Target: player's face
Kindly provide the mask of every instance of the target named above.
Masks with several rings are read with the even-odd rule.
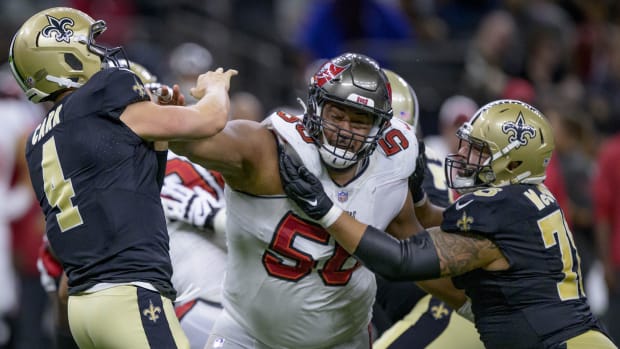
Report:
[[[454,177],[455,173],[458,177],[471,177],[478,170],[479,166],[485,163],[489,159],[490,155],[488,151],[484,151],[487,149],[480,144],[475,142],[469,142],[461,139],[456,157],[461,159],[465,165],[457,168],[453,166],[452,170],[457,172],[452,174]]]
[[[374,118],[373,116],[355,109],[342,106],[331,103],[326,103],[322,111],[323,123],[323,129],[326,140],[333,146],[352,152],[357,152],[362,146],[366,136],[368,136],[373,126]]]

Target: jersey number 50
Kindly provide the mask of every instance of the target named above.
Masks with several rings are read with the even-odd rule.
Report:
[[[294,243],[296,238],[303,238],[324,245],[329,244],[330,234],[323,228],[305,221],[290,213],[282,219],[270,244],[270,249],[266,250],[262,259],[264,265],[269,275],[288,281],[298,281],[311,273],[317,265],[317,261],[309,254],[295,247]],[[356,261],[352,268],[343,269],[346,262],[351,257],[340,245],[336,244],[332,256],[324,264],[318,272],[324,283],[329,286],[342,286],[348,283],[353,272],[360,264]],[[289,265],[285,263],[282,257],[294,261],[295,265]]]

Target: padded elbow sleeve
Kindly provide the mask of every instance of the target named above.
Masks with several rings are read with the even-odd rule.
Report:
[[[440,277],[439,259],[433,242],[429,233],[425,230],[405,240],[398,240],[384,232],[373,227],[368,226],[354,254],[364,265],[374,272],[388,279],[398,281],[411,281],[432,279]]]

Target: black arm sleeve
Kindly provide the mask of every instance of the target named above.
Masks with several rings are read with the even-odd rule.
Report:
[[[364,265],[374,272],[390,280],[397,281],[412,281],[432,279],[440,277],[439,257],[429,233],[425,230],[405,240],[398,240],[390,235],[371,226],[368,226],[354,254]]]

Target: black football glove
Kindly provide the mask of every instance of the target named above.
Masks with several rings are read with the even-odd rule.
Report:
[[[339,217],[341,210],[333,204],[331,200],[324,191],[323,187],[319,179],[297,160],[287,155],[285,151],[281,150],[279,160],[279,169],[283,188],[288,197],[293,200],[306,215],[322,224],[325,228],[330,225]]]
[[[422,205],[426,197],[426,193],[424,191],[422,187],[422,183],[423,183],[426,165],[425,146],[423,141],[418,141],[419,149],[419,153],[416,159],[416,167],[414,171],[410,176],[408,180],[409,182],[409,189],[412,195],[414,204],[416,207]]]

